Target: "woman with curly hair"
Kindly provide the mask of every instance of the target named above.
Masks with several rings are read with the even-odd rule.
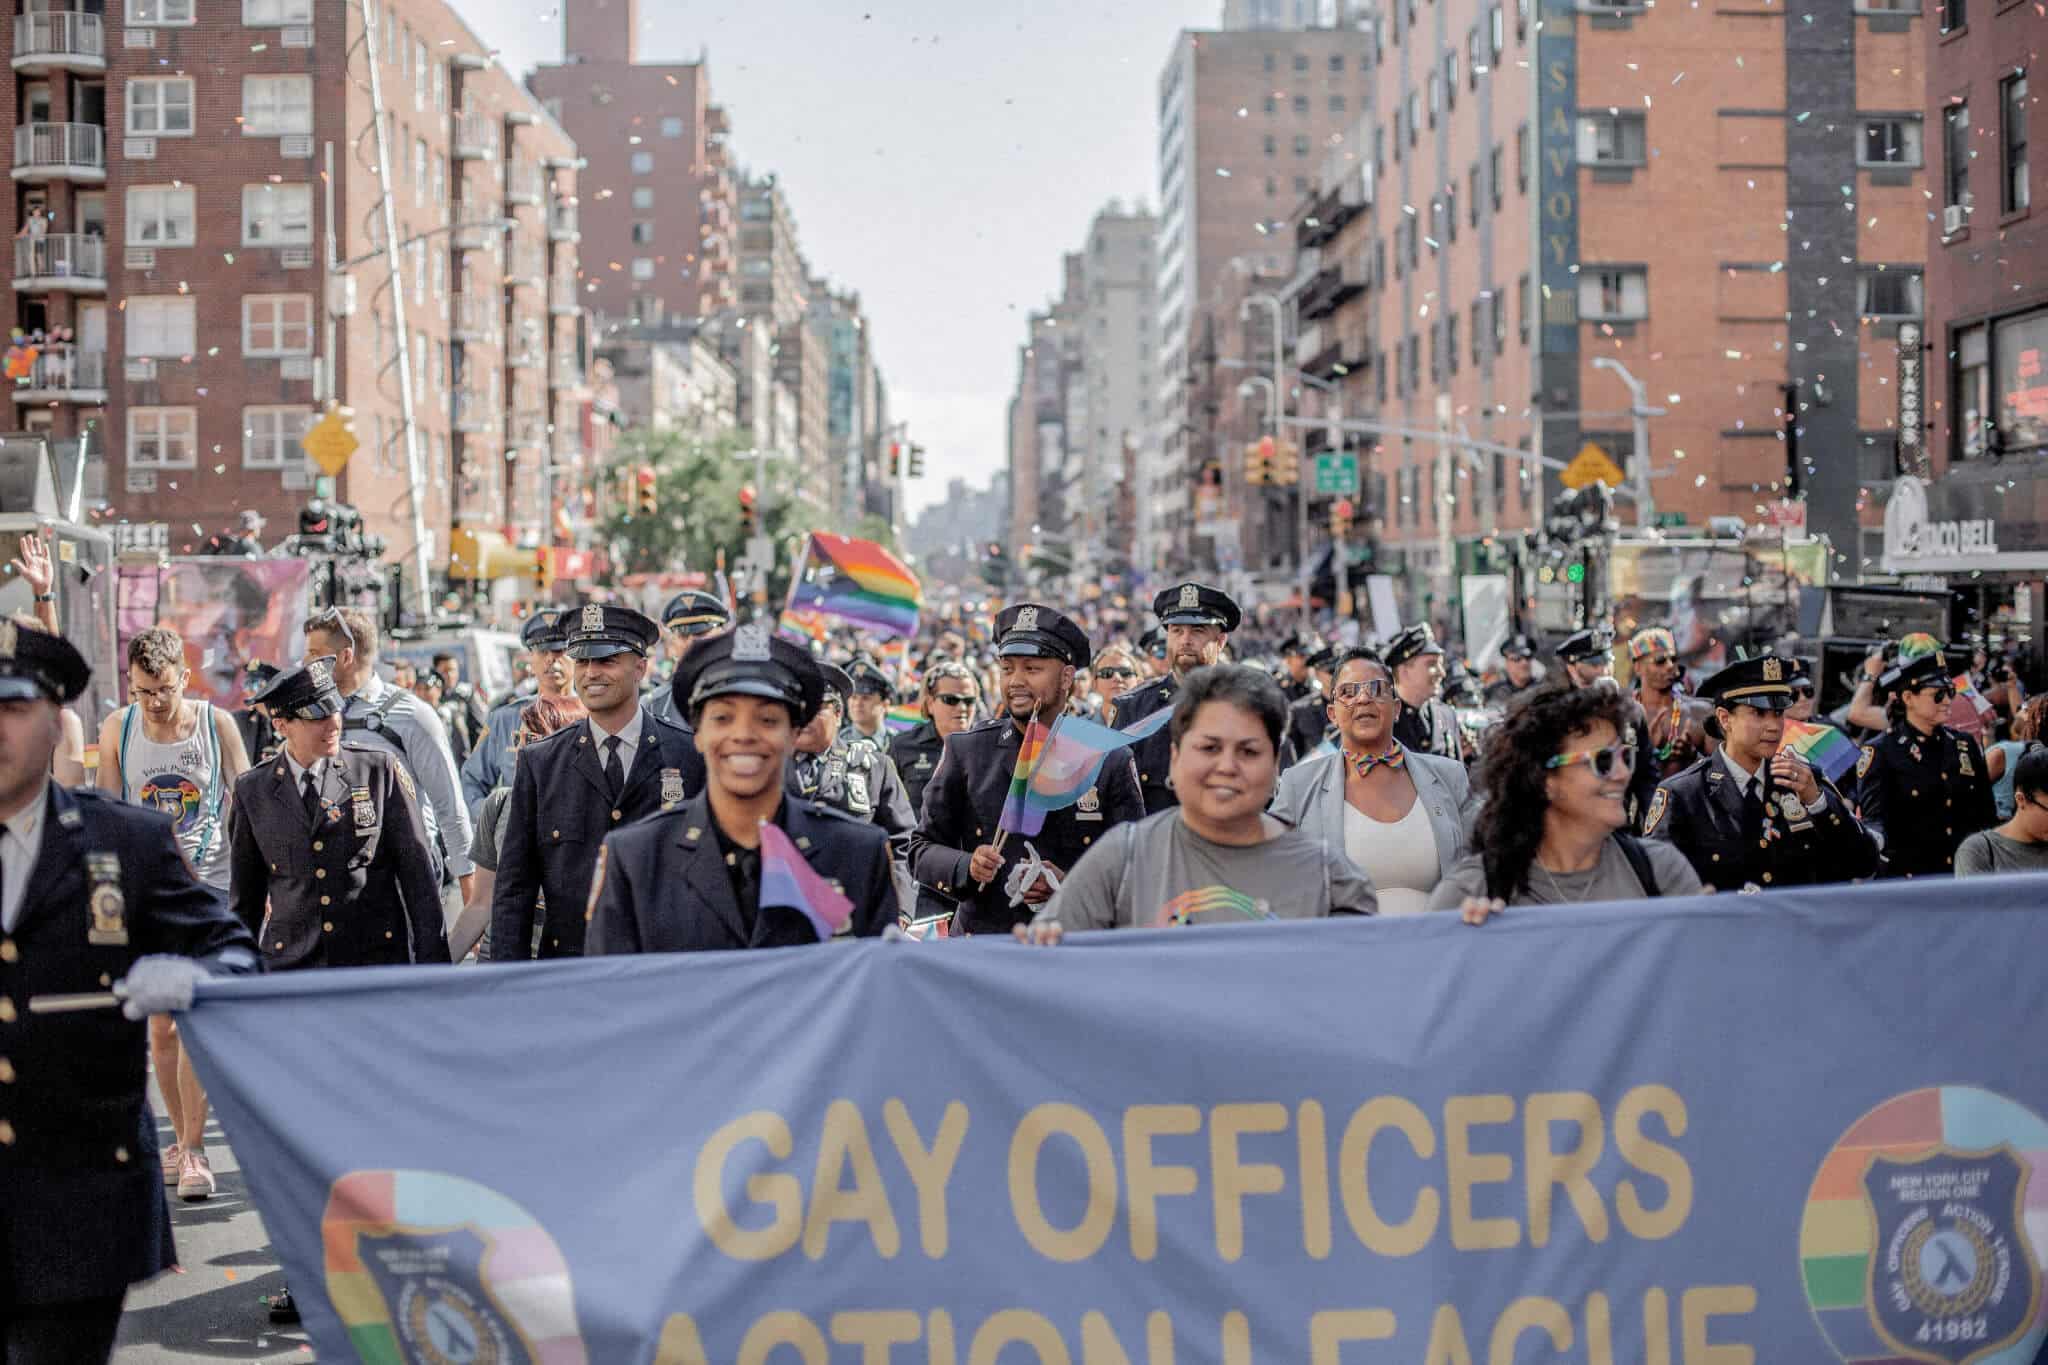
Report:
[[[1430,909],[1459,909],[1474,924],[1507,905],[1567,904],[1697,894],[1704,888],[1692,866],[1674,846],[1660,841],[1640,841],[1625,833],[1627,791],[1638,755],[1623,740],[1625,699],[1614,689],[1545,684],[1512,709],[1490,735],[1481,764],[1483,801],[1475,829],[1476,851],[1457,864],[1431,894]]]

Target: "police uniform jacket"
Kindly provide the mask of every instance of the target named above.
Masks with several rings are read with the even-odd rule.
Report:
[[[1639,702],[1632,697],[1625,697],[1623,708],[1626,721],[1621,739],[1635,748],[1636,760],[1624,798],[1630,828],[1639,831],[1643,828],[1660,780],[1655,754],[1648,748],[1649,727],[1646,714]]]
[[[785,785],[792,794],[874,823],[900,843],[916,826],[915,810],[908,799],[894,764],[880,744],[845,725],[839,732],[832,746],[822,755],[793,753],[785,771]]]
[[[1703,882],[1724,891],[1753,884],[1767,889],[1845,881],[1871,876],[1877,865],[1877,847],[1841,791],[1821,773],[1814,773],[1824,797],[1817,809],[1809,809],[1782,785],[1767,786],[1760,803],[1752,806],[1744,797],[1741,781],[1720,755],[1698,759],[1681,773],[1664,781],[1655,793],[1643,821],[1644,836],[1669,841],[1685,855]]]
[[[1489,685],[1483,692],[1484,703],[1489,707],[1504,709],[1520,697],[1540,685],[1539,680],[1532,675],[1530,682],[1519,687],[1509,679],[1502,678]]]
[[[1170,723],[1129,748],[1135,763],[1146,815],[1179,805],[1170,785],[1171,742]],[[1120,695],[1112,704],[1111,728],[1124,729],[1162,709],[1171,708],[1178,693],[1181,683],[1170,673]],[[1062,860],[1061,867],[1070,865]]]
[[[537,911],[544,916],[539,957],[577,956],[583,951],[585,913],[599,848],[608,834],[641,817],[678,805],[704,788],[704,766],[691,732],[644,714],[640,742],[620,795],[614,801],[604,770],[600,736],[587,717],[523,748],[516,766],[492,903],[491,940],[494,961],[527,960]]]
[[[1419,708],[1403,702],[1393,727],[1394,737],[1411,752],[1432,754],[1455,759],[1463,759],[1463,748],[1456,710],[1439,699],[1430,697]]]
[[[816,929],[800,911],[776,905],[748,913],[738,900],[705,794],[681,806],[607,836],[589,902],[585,951],[591,955],[715,950],[802,945],[816,942]],[[817,874],[833,884],[854,904],[846,935],[875,937],[899,919],[885,836],[872,823],[787,795],[776,821]]]
[[[461,776],[463,797],[474,823],[485,796],[503,783],[513,749],[512,742],[519,728],[525,710],[534,700],[534,696],[517,696],[493,709],[486,719],[483,734],[461,766]]]
[[[1858,765],[1858,801],[1864,822],[1883,844],[1878,876],[1951,876],[1956,848],[1970,834],[1997,823],[1995,801],[1981,749],[1970,736],[1943,725],[1927,736],[1903,721],[1864,747]]]
[[[175,1262],[152,1116],[146,1098],[146,1026],[109,1009],[32,1016],[27,1003],[38,995],[104,991],[145,954],[178,954],[198,959],[215,972],[256,971],[255,944],[218,892],[199,882],[179,852],[170,819],[151,810],[51,784],[46,802],[41,846],[12,931],[0,933],[0,1320],[12,1305],[53,1303],[115,1295]]]
[[[1283,695],[1291,705],[1317,693],[1319,689],[1316,679],[1311,675],[1297,681],[1289,677],[1282,677],[1278,684]]]
[[[1333,729],[1327,715],[1329,699],[1318,687],[1290,705],[1287,738],[1298,760],[1305,762],[1327,741]]]
[[[1029,922],[1038,907],[1021,904],[1012,910],[1004,886],[1013,865],[1028,858],[1024,838],[1011,834],[1003,844],[1003,867],[985,889],[977,887],[969,871],[974,848],[996,841],[1001,813],[1013,776],[1022,733],[1005,715],[947,737],[937,769],[927,789],[923,817],[910,840],[910,871],[918,884],[916,918],[925,918],[960,910],[961,928],[971,933],[1007,933],[1013,924]],[[1042,831],[1028,841],[1044,859],[1066,873],[1111,827],[1144,816],[1144,799],[1128,748],[1109,754],[1094,786],[1074,805],[1047,813]]]
[[[922,816],[924,792],[936,770],[943,748],[943,740],[933,723],[927,720],[910,730],[892,737],[889,747],[889,755],[897,770],[907,800],[914,817]]]
[[[310,820],[289,764],[283,756],[243,773],[236,781],[230,817],[231,906],[239,920],[256,934],[269,970],[448,962],[439,889],[426,828],[411,778],[400,761],[384,751],[345,748],[323,763],[319,820]]]

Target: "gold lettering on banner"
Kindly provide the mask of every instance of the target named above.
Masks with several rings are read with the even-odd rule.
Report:
[[[1545,207],[1547,215],[1554,220],[1569,221],[1573,216],[1576,205],[1574,197],[1569,191],[1557,190],[1546,196]]]
[[[1569,116],[1563,107],[1553,107],[1545,134],[1570,140],[1574,135],[1574,130]]]
[[[1570,265],[1569,236],[1565,234],[1548,234],[1546,238],[1546,243],[1554,264],[1561,266]]]
[[[1570,151],[1560,148],[1550,148],[1544,153],[1554,176],[1563,177],[1574,168],[1575,158]]]
[[[1490,1341],[1488,1356],[1489,1365],[1513,1365],[1518,1339],[1528,1331],[1544,1332],[1554,1349],[1561,1351],[1572,1347],[1574,1335],[1569,1315],[1561,1305],[1550,1299],[1533,1297],[1515,1300],[1496,1322]]]
[[[1549,66],[1547,75],[1553,90],[1560,92],[1568,91],[1571,85],[1570,78],[1565,63],[1561,60],[1554,60]]]

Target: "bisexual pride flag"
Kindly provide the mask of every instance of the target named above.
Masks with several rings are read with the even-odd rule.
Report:
[[[769,821],[761,825],[761,880],[758,903],[762,906],[780,906],[800,910],[811,922],[821,942],[830,940],[847,926],[853,908],[849,899],[813,870],[782,829]]]

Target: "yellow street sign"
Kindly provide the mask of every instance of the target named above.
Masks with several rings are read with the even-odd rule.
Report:
[[[360,445],[349,424],[338,409],[331,409],[302,436],[301,446],[329,478],[338,476]]]
[[[1612,488],[1620,487],[1624,479],[1624,473],[1601,446],[1589,440],[1559,475],[1560,483],[1572,490],[1580,490],[1596,482],[1604,482]]]

